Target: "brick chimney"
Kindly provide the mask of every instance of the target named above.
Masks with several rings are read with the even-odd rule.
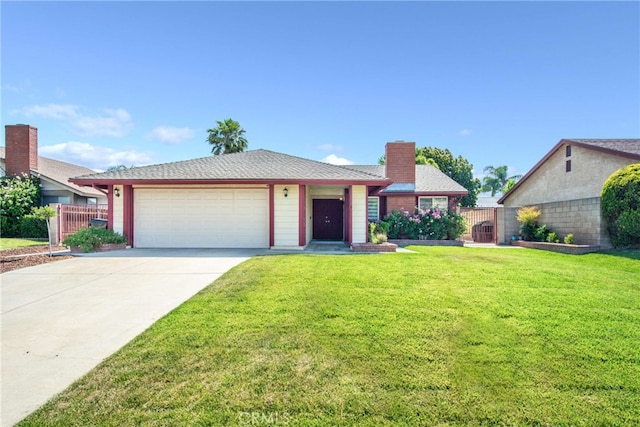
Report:
[[[29,125],[21,124],[15,125],[5,125],[5,151],[6,175],[11,176],[21,175],[23,173],[30,175],[30,170],[37,170],[38,166],[37,128]]]
[[[385,176],[390,179],[395,183],[406,183],[415,184],[415,142],[396,141],[387,143],[385,150]]]

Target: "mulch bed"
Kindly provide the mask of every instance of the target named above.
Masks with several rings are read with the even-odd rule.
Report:
[[[3,250],[0,251],[0,273],[3,273],[19,269],[57,261],[72,258],[72,255],[55,255],[51,257],[48,256],[48,245],[39,245],[20,248]],[[52,252],[68,249],[63,246],[52,246]],[[43,253],[45,255],[32,255]]]

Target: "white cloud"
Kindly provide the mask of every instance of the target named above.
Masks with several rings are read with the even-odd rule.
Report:
[[[468,136],[473,132],[469,129],[463,129],[458,132],[458,135],[463,136]]]
[[[354,164],[354,162],[349,160],[348,159],[339,157],[334,154],[331,154],[321,160],[323,162],[335,165],[350,165]]]
[[[46,157],[51,157],[63,161],[84,166],[96,170],[104,170],[112,166],[122,165],[131,166],[138,166],[152,163],[153,159],[151,154],[138,152],[134,150],[127,150],[119,151],[108,147],[94,146],[87,143],[71,141],[48,146],[43,146],[39,147],[38,153]]]
[[[72,125],[81,136],[99,136],[103,135],[116,137],[123,136],[129,132],[133,126],[130,115],[125,109],[105,109],[105,116],[99,117],[95,117],[83,116],[79,117],[73,121]]]
[[[193,137],[194,133],[192,129],[186,127],[182,128],[171,127],[165,126],[158,126],[151,131],[146,137],[149,140],[155,141],[159,141],[166,144],[178,144]]]
[[[78,106],[65,104],[49,104],[47,105],[36,105],[22,108],[21,112],[28,117],[40,117],[58,119],[74,119],[78,117]]]
[[[25,107],[17,111],[23,114],[27,117],[42,117],[67,121],[76,132],[82,136],[113,136],[117,137],[126,135],[133,127],[130,114],[124,109],[104,109],[101,114],[95,115],[84,114],[81,110],[79,106],[67,104],[49,104],[47,105],[37,105]]]
[[[338,145],[334,145],[329,143],[325,144],[323,144],[316,147],[318,149],[323,151],[332,152],[339,152],[343,151],[343,147]]]

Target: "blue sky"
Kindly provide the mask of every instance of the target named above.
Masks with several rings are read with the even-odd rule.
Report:
[[[638,2],[70,2],[2,2],[2,124],[29,123],[39,128],[39,154],[101,170],[117,164],[136,165],[174,161],[210,155],[206,130],[220,120],[231,117],[244,126],[250,149],[263,148],[317,160],[373,165],[384,152],[385,142],[396,140],[416,141],[417,145],[445,148],[470,160],[478,177],[486,165],[509,165],[511,173],[525,173],[561,138],[627,138],[640,136],[640,8]]]

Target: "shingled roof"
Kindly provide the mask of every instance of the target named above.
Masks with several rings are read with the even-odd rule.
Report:
[[[82,196],[89,197],[105,197],[105,194],[93,188],[78,185],[69,181],[69,178],[84,174],[95,173],[95,171],[85,167],[52,159],[46,157],[38,156],[38,169],[31,171],[42,177],[66,187],[71,191]],[[5,151],[5,147],[0,147],[0,157],[4,162],[6,158]]]
[[[383,176],[357,170],[262,149],[237,153],[206,157],[188,160],[85,175],[74,178],[74,182],[85,184],[91,182],[98,184],[125,182],[138,182],[166,180],[177,181],[272,181],[276,180],[307,181],[345,181],[374,182],[389,181]]]
[[[416,179],[415,188],[412,192],[416,193],[443,194],[467,194],[468,190],[438,169],[431,165],[416,165]],[[345,167],[360,171],[381,176],[385,175],[385,165],[351,165]],[[386,194],[394,193],[397,191],[390,191],[388,188],[383,190],[379,193]]]
[[[640,139],[562,139],[560,143],[577,145],[602,151],[605,151],[627,157],[636,158],[640,159]]]
[[[570,138],[561,140],[512,187],[510,191],[505,194],[496,203],[503,204],[505,200],[513,194],[515,190],[519,187],[558,150],[562,147],[568,145],[579,146],[584,148],[614,155],[616,155],[640,161],[640,139],[592,139]]]

